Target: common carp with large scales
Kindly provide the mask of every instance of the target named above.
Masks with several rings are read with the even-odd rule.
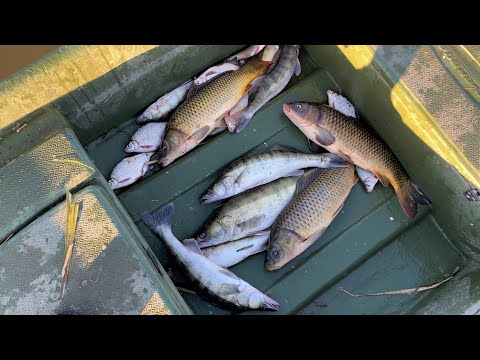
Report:
[[[296,193],[294,198],[277,218],[272,226],[267,251],[266,270],[272,271],[280,268],[310,247],[323,233],[341,209],[345,200],[358,180],[354,167],[350,164],[347,168],[317,169],[298,179]]]
[[[172,232],[171,226],[174,209],[173,203],[169,203],[154,213],[142,212],[141,217],[143,221],[151,231],[159,236],[164,242],[178,262],[180,266],[184,268],[188,277],[196,287],[195,292],[222,306],[239,310],[277,310],[279,305],[276,301],[270,298],[240,278],[230,271],[221,267],[204,256],[195,239],[188,239],[184,240],[183,244],[178,240]]]
[[[160,156],[158,162],[161,166],[166,166],[195,147],[210,133],[216,128],[225,126],[223,118],[252,88],[254,80],[266,73],[271,65],[271,61],[262,61],[262,55],[264,50],[251,59],[242,67],[238,70],[224,73],[212,80],[178,107],[169,120],[164,138],[160,150]]]
[[[414,218],[417,212],[418,205],[430,205],[431,201],[428,197],[408,175],[389,147],[384,143],[382,139],[358,120],[345,115],[327,105],[303,102],[283,104],[284,113],[309,139],[328,150],[339,155],[354,164],[373,173],[385,187],[392,185],[402,207],[409,218]]]

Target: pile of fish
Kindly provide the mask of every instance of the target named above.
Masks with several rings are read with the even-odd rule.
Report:
[[[177,88],[164,95],[148,107],[137,119],[137,123],[146,125],[139,128],[125,148],[125,152],[140,154],[125,158],[112,170],[108,184],[113,190],[130,185],[145,175],[156,164],[165,167],[197,146],[208,136],[215,135],[227,129],[233,133],[238,133],[245,129],[256,112],[283,90],[294,74],[299,75],[301,70],[298,58],[299,45],[252,45],[239,53],[228,58],[223,62],[208,69],[197,77],[187,81]],[[157,150],[159,155],[157,160],[150,160]]]
[[[410,219],[416,215],[418,205],[430,205],[431,201],[409,176],[386,144],[360,120],[354,106],[344,97],[328,89],[328,104],[297,102],[283,104],[283,112],[305,135],[311,143],[311,154],[279,143],[266,152],[250,155],[232,162],[199,200],[203,204],[224,201],[213,218],[197,236],[181,241],[173,234],[171,226],[175,208],[171,202],[154,212],[143,212],[140,217],[150,230],[161,238],[170,251],[195,292],[220,306],[237,310],[278,310],[279,303],[226,269],[252,255],[266,251],[265,270],[270,271],[278,270],[304,252],[319,239],[341,210],[352,188],[360,178],[367,192],[371,193],[378,181],[386,187],[392,184],[402,208]],[[237,133],[244,129],[258,110],[283,90],[293,75],[301,73],[298,58],[299,46],[253,45],[213,67],[162,97],[146,109],[138,119],[139,123],[149,122],[137,131],[125,148],[126,152],[139,154],[124,159],[113,170],[109,183],[112,188],[127,186],[143,176],[155,163],[165,167],[197,146],[208,136],[226,130]],[[157,160],[149,161],[157,149],[160,155]],[[150,122],[164,119],[171,113],[169,122]]]

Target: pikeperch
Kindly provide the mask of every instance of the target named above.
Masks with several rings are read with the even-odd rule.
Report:
[[[408,217],[412,219],[416,215],[418,205],[430,205],[431,201],[428,197],[408,175],[396,157],[382,139],[358,120],[345,115],[327,105],[298,102],[296,103],[284,104],[284,112],[307,137],[319,145],[330,151],[339,155],[350,162],[373,173],[386,188],[392,184],[401,205]]]
[[[147,108],[137,119],[137,123],[144,123],[150,121],[158,120],[163,118],[169,114],[173,110],[184,100],[186,96],[188,91],[192,85],[192,80],[189,80],[183,84],[175,89],[169,92],[161,97]]]
[[[245,109],[233,115],[230,115],[225,118],[229,131],[239,133],[248,125],[250,121],[257,111],[265,105],[269,101],[279,94],[283,90],[290,80],[294,73],[297,77],[301,71],[300,64],[298,58],[299,50],[299,46],[295,45],[285,45],[280,50],[280,56],[277,64],[269,74],[264,77],[259,85],[258,89],[255,93],[253,99]]]
[[[327,90],[327,94],[328,102],[329,106],[337,110],[345,115],[355,118],[358,118],[358,115],[354,107],[345,97],[334,92],[330,90]],[[364,184],[364,187],[367,192],[373,191],[374,187],[378,181],[374,174],[357,166],[356,169],[361,182]]]
[[[221,208],[219,212],[215,217],[205,228],[205,229],[196,239],[202,249],[203,248],[235,240],[261,232],[269,228],[280,213],[291,200],[295,192],[297,177],[285,177],[264,185],[255,188],[228,200]]]
[[[184,268],[189,278],[196,287],[199,294],[209,298],[216,303],[220,305],[238,310],[277,310],[279,305],[276,301],[270,298],[240,278],[230,271],[219,266],[204,256],[197,243],[194,239],[186,239],[182,244],[175,236],[172,232],[171,226],[174,209],[173,203],[169,203],[156,212],[152,213],[144,212],[141,215],[142,220],[150,230],[161,238],[182,267]]]
[[[276,145],[270,150],[266,152],[245,157],[234,162],[229,166],[215,183],[201,199],[201,203],[207,204],[212,202],[230,197],[257,186],[268,183],[281,177],[300,175],[304,173],[302,169],[312,167],[320,168],[341,167],[345,166],[349,163],[338,156],[330,153],[320,154],[312,154],[304,153],[296,149],[283,145]]]
[[[253,81],[267,72],[271,62],[260,60],[262,52],[255,57],[251,59],[239,70],[225,73],[214,79],[179,106],[170,119],[168,123],[165,136],[160,149],[160,156],[158,163],[162,166],[166,166],[198,145],[214,128],[224,126],[223,118],[240,100],[251,89]]]
[[[345,200],[358,179],[353,165],[347,167],[331,169],[317,169],[309,174],[298,179],[297,191],[301,191],[282,212],[272,226],[271,233],[267,249],[267,258],[265,266],[267,271],[277,270],[303,252],[320,237],[341,209]]]
[[[208,259],[222,267],[227,268],[232,266],[242,261],[249,256],[262,252],[266,250],[270,232],[266,232],[256,236],[251,236],[234,241],[202,249],[202,252]]]
[[[130,141],[125,148],[124,151],[128,153],[133,153],[152,152],[157,150],[162,142],[165,131],[166,126],[166,122],[153,122],[145,125],[139,128],[133,135]]]

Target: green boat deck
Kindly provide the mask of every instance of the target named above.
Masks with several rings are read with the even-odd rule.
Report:
[[[401,77],[398,62],[393,64],[394,54],[382,49],[382,57],[358,70],[336,46],[304,46],[301,52],[302,76],[292,80],[287,89],[260,110],[245,130],[239,134],[224,132],[211,138],[166,168],[156,167],[137,183],[114,192],[107,188],[105,180],[115,165],[126,156],[123,149],[138,126],[134,120],[149,103],[203,69],[243,46],[219,46],[215,49],[196,47],[177,49],[167,46],[153,49],[126,62],[116,73],[124,74],[122,88],[113,91],[107,74],[87,86],[95,88],[102,103],[99,107],[110,106],[92,125],[76,119],[75,111],[64,112],[66,125],[70,123],[89,156],[81,157],[81,161],[98,169],[94,177],[81,179],[79,189],[91,184],[95,185],[73,193],[79,198],[92,191],[100,197],[105,213],[118,228],[122,238],[132,248],[124,254],[119,249],[107,263],[105,271],[119,263],[124,256],[131,260],[102,279],[124,283],[131,275],[133,263],[142,268],[150,282],[140,300],[134,300],[139,293],[124,285],[123,307],[114,306],[108,291],[104,297],[94,292],[84,296],[80,290],[74,300],[59,301],[57,283],[54,297],[58,303],[48,311],[54,314],[68,309],[82,313],[141,313],[154,292],[167,313],[225,314],[228,312],[191,293],[177,291],[164,273],[171,265],[171,257],[161,240],[149,231],[139,218],[140,211],[157,209],[169,202],[175,203],[173,232],[180,239],[197,235],[216,210],[217,204],[201,205],[199,199],[229,163],[248,154],[263,152],[279,142],[308,151],[307,139],[282,112],[282,103],[296,101],[327,102],[326,90],[341,91],[353,102],[362,119],[376,130],[390,146],[411,176],[432,198],[433,206],[421,208],[414,220],[409,220],[401,208],[392,187],[385,188],[379,183],[369,195],[359,182],[355,185],[342,210],[319,240],[306,251],[278,271],[264,271],[264,253],[253,256],[231,268],[233,272],[280,303],[279,311],[272,314],[384,314],[431,313],[475,313],[480,307],[478,264],[480,249],[480,203],[465,200],[463,193],[472,182],[466,180],[444,154],[420,137],[395,102],[394,91]],[[27,226],[0,247],[0,258],[14,254],[30,230],[60,210],[64,204],[57,205],[64,193],[63,186],[58,185],[54,194],[44,203],[39,195],[35,210],[16,222],[7,219],[8,226],[0,234],[0,241],[22,226]],[[459,268],[463,269],[452,280],[433,290],[400,295],[353,297],[338,289],[344,289],[357,295],[413,288],[438,282]],[[0,175],[9,179],[3,186],[11,187],[17,172],[13,166],[30,158],[26,155],[0,168]],[[399,93],[403,104],[409,104],[413,118],[427,117],[420,102],[414,104],[415,95]],[[118,110],[103,101],[109,93],[113,98],[127,88],[126,103]],[[48,271],[62,265],[63,238],[59,231],[57,238],[56,262],[51,264]],[[157,64],[170,64],[176,56],[185,67],[174,66],[171,74]],[[14,312],[17,308],[3,301],[0,293],[0,312]],[[74,265],[70,287],[80,287],[85,278],[76,278]],[[12,269],[0,269],[0,275],[22,269],[8,261]],[[31,147],[30,153],[38,152],[48,141]],[[65,109],[64,99],[56,99],[57,109]],[[145,99],[145,84],[156,81],[156,86],[148,85],[149,97]],[[3,207],[4,195],[0,200],[5,215],[16,217]],[[193,68],[186,59],[200,59]],[[477,155],[469,148],[468,158],[473,159]],[[72,166],[54,162],[48,166]],[[68,128],[61,132],[76,137]],[[428,64],[419,62],[417,72]],[[24,198],[35,198],[31,193],[25,193]],[[98,300],[97,308],[87,305]],[[106,250],[99,258],[109,258]],[[244,312],[244,314],[261,314],[265,312]],[[92,267],[88,276],[97,274]],[[47,173],[59,173],[53,167]],[[104,285],[94,285],[99,292]],[[35,216],[41,217],[28,226]],[[415,53],[408,61],[415,62]],[[458,294],[452,302],[452,292]],[[88,113],[78,100],[80,108]]]

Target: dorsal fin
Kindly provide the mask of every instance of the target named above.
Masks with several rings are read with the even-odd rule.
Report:
[[[274,151],[281,151],[292,152],[301,153],[305,153],[305,152],[299,149],[292,146],[281,144],[276,144],[269,150]]]
[[[322,174],[325,170],[325,169],[318,168],[310,172],[308,172],[303,176],[299,177],[296,184],[296,188],[294,196],[296,196],[299,194]]]
[[[224,72],[217,75],[213,77],[207,81],[199,85],[197,85],[193,83],[188,92],[185,100],[187,100],[197,94],[212,82],[225,75],[233,71],[234,70],[231,70]]]
[[[193,252],[203,256],[204,255],[195,239],[191,238],[192,239],[185,239],[183,242],[184,246],[189,250]]]
[[[325,152],[325,149],[316,143],[309,139],[308,140],[310,150],[314,153],[321,153]]]

